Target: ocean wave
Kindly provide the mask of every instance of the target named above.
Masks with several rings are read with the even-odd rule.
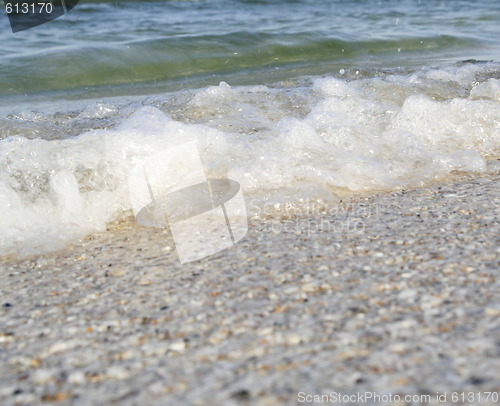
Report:
[[[124,105],[94,102],[82,110],[49,114],[30,112],[13,114],[0,121],[0,199],[4,204],[0,216],[0,253],[31,253],[52,250],[89,233],[105,230],[107,223],[132,216],[127,178],[130,170],[159,151],[191,141],[197,143],[208,178],[230,178],[239,182],[249,205],[249,215],[260,215],[264,207],[273,207],[275,216],[283,215],[286,207],[292,204],[299,208],[306,201],[334,202],[339,196],[351,193],[365,193],[409,187],[444,178],[452,172],[480,173],[486,171],[486,161],[500,155],[500,65],[495,63],[466,63],[455,65],[428,67],[405,73],[401,72],[362,74],[358,71],[344,71],[335,76],[309,77],[268,86],[231,86],[224,82],[216,86],[145,98],[142,102]]]

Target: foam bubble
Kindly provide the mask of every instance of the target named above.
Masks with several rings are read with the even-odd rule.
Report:
[[[335,97],[346,98],[353,95],[353,88],[348,85],[345,81],[339,79],[333,78],[322,78],[315,80],[313,89],[322,95],[328,97]]]
[[[470,99],[489,99],[495,101],[500,101],[500,80],[492,78],[487,81],[482,83],[478,83],[477,85],[473,87],[470,93]]]

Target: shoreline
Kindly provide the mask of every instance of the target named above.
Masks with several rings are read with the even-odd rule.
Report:
[[[355,230],[319,230],[317,218],[296,218],[287,232],[262,232],[264,220],[250,220],[248,235],[235,246],[199,261],[180,265],[171,236],[166,230],[143,228],[126,221],[63,251],[34,258],[4,262],[0,278],[2,298],[0,305],[1,403],[7,405],[56,401],[73,405],[130,404],[256,404],[300,404],[298,394],[361,393],[370,391],[379,394],[428,394],[462,392],[500,391],[500,227],[500,171],[495,164],[484,177],[455,176],[446,181],[411,190],[383,193],[355,200],[379,209],[368,214],[339,212],[336,218],[322,217],[328,223],[358,218],[364,228]]]

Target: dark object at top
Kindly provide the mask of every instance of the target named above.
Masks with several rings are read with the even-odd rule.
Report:
[[[79,0],[37,0],[33,1],[23,0],[4,0],[5,9],[8,15],[11,27],[14,33],[35,27],[55,19],[68,12],[74,8],[78,4]]]

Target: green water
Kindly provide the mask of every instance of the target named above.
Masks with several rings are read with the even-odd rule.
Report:
[[[337,74],[342,69],[356,68],[361,69],[412,67],[441,62],[454,62],[466,59],[498,60],[500,49],[500,3],[472,1],[344,1],[340,0],[252,1],[233,0],[179,1],[87,1],[83,0],[70,14],[33,29],[12,34],[6,16],[0,27],[0,105],[8,110],[17,105],[29,107],[60,100],[91,99],[118,96],[148,95],[215,84],[222,80],[235,84],[267,84],[301,76],[328,73]]]

